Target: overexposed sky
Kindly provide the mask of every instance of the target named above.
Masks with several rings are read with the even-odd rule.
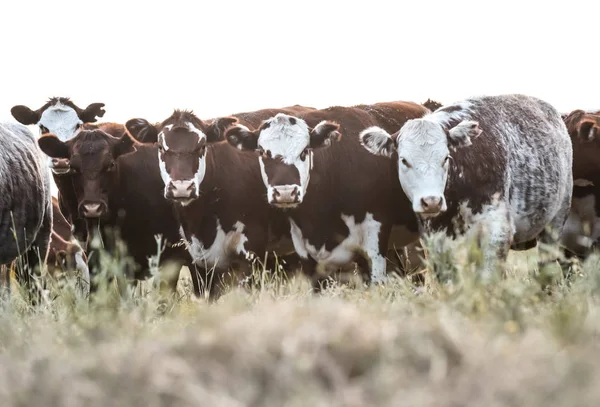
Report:
[[[133,117],[144,117],[154,122],[167,118],[174,108],[193,109],[202,119],[256,109],[297,104],[319,107],[397,100],[425,101],[429,97],[446,103],[473,95],[519,92],[543,98],[562,110],[600,108],[600,1],[493,1],[432,0],[410,1],[377,0],[315,1],[216,0],[212,1],[111,1],[8,0],[0,3],[0,43],[3,57],[0,63],[0,120],[13,120],[9,108],[20,103],[37,110],[51,96],[69,96],[82,108],[93,102],[105,102],[107,112],[102,120],[122,122]]]

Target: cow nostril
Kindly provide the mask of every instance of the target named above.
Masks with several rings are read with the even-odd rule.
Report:
[[[187,191],[193,191],[195,189],[195,185],[192,183],[191,182],[187,188]]]
[[[424,199],[426,198],[421,198],[421,203],[424,209],[428,209],[429,206],[427,200]]]
[[[281,193],[276,189],[274,189],[274,191],[273,195],[276,197],[280,197],[281,195]]]

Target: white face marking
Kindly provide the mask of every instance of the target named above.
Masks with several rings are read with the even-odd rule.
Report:
[[[304,120],[280,113],[268,121],[270,123],[269,127],[261,131],[258,138],[258,146],[266,151],[270,151],[273,158],[279,156],[281,157],[283,163],[295,166],[299,174],[300,181],[300,185],[295,185],[299,191],[299,201],[301,202],[306,192],[310,177],[313,155],[312,150],[302,161],[301,156],[304,150],[310,146],[310,135],[308,126]],[[274,187],[278,187],[278,185],[269,185],[268,178],[265,171],[263,158],[259,156],[259,161],[263,180],[268,191],[268,200],[272,201],[275,191]],[[291,124],[290,119],[296,123]]]
[[[371,278],[372,282],[377,283],[383,282],[387,279],[386,270],[386,262],[384,257],[379,253],[379,235],[381,227],[381,223],[375,220],[371,213],[367,213],[363,222],[357,224],[353,216],[349,216],[342,214],[341,218],[348,227],[350,233],[346,238],[331,251],[327,251],[324,245],[318,249],[305,238],[301,230],[295,222],[290,218],[291,234],[294,247],[299,256],[305,259],[309,256],[315,260],[318,264],[318,272],[327,273],[329,269],[335,268],[346,265],[353,260],[355,254],[360,254],[366,257],[371,262]]]
[[[438,124],[431,121],[418,119],[409,121],[402,127],[398,139],[398,169],[401,186],[413,205],[413,210],[418,213],[423,213],[425,209],[422,200],[429,197],[442,198],[442,211],[446,210],[446,203],[443,197],[449,169],[449,153],[447,137],[442,127]]]
[[[195,188],[196,196],[200,196],[200,186],[206,174],[206,157],[207,153],[205,152],[202,156],[198,158],[198,170],[192,180],[182,180],[185,181],[193,181]],[[161,177],[164,183],[165,193],[172,180],[161,157],[161,153],[159,149],[158,154]],[[206,140],[206,135],[189,122],[185,122],[188,130],[198,135],[198,143],[203,139]],[[158,134],[158,142],[163,147],[166,153],[170,149],[166,142],[164,130]],[[183,200],[178,202],[183,206],[186,206],[192,202],[192,200]],[[163,128],[170,131],[173,127],[172,124],[166,126]]]
[[[83,123],[74,109],[58,102],[57,104],[48,108],[42,113],[38,126],[41,125],[48,129],[48,131],[55,134],[60,140],[64,142],[74,137],[78,132],[79,126]]]
[[[193,260],[198,266],[211,268],[216,266],[220,268],[228,266],[233,258],[240,255],[247,256],[245,245],[248,240],[246,236],[243,232],[245,225],[239,221],[234,224],[234,229],[226,233],[222,228],[218,219],[217,221],[216,236],[213,242],[208,248],[203,243],[192,234],[191,243],[188,249]]]

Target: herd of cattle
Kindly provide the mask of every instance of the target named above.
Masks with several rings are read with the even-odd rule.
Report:
[[[117,250],[116,231],[134,261],[127,273],[135,282],[151,277],[149,258],[157,253],[157,234],[165,241],[158,267],[176,270],[163,280],[174,290],[182,265],[190,268],[196,296],[204,292],[216,299],[227,284],[247,277],[256,258],[271,252],[286,260],[289,269],[300,269],[317,290],[331,271],[357,264],[368,283],[385,283],[389,269],[387,258],[390,248],[417,247],[424,234],[441,231],[454,238],[476,229],[485,231],[481,240],[484,258],[482,273],[487,275],[510,250],[532,249],[539,242],[561,243],[568,256],[588,257],[600,235],[599,213],[600,169],[595,151],[600,147],[600,113],[578,110],[562,115],[551,105],[534,97],[514,94],[470,98],[453,104],[397,102],[318,109],[296,105],[203,120],[190,111],[178,110],[159,124],[135,117],[124,124],[96,121],[105,114],[103,103],[93,103],[83,110],[67,98],[54,97],[36,111],[20,104],[10,110],[17,123],[0,123],[0,264],[17,266],[19,282],[31,288],[32,277],[47,269],[48,275],[76,271],[87,284],[100,267],[92,259],[92,239],[100,235],[108,252]],[[41,135],[36,137],[25,125],[37,125]]]

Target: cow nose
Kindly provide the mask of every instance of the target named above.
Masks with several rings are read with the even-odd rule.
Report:
[[[100,217],[105,213],[106,207],[104,203],[100,202],[86,202],[81,205],[81,209],[80,211],[83,216],[87,218],[96,218]]]
[[[51,161],[51,168],[54,173],[58,174],[62,174],[67,173],[70,169],[70,164],[69,159],[59,158],[52,158]]]
[[[271,203],[273,204],[292,205],[300,203],[300,189],[296,184],[291,186],[284,186],[274,187],[272,197]]]
[[[424,213],[436,213],[440,212],[442,208],[443,198],[434,196],[429,196],[421,198],[421,203]]]
[[[167,191],[167,197],[175,199],[188,199],[197,197],[196,194],[196,190],[194,180],[176,180],[170,182]]]

